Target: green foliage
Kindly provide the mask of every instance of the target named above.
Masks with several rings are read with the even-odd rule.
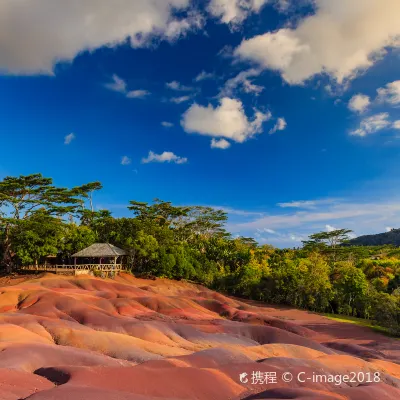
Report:
[[[365,275],[362,270],[356,267],[350,262],[338,262],[334,268],[334,273],[333,284],[335,291],[335,299],[339,306],[339,313],[357,316],[357,304],[361,302],[366,294],[368,289],[368,282]]]
[[[381,326],[388,328],[389,332],[397,336],[400,335],[400,296],[396,295],[390,295],[386,293],[379,293],[374,300],[374,320]]]
[[[34,216],[29,219],[20,221],[12,227],[10,231],[11,244],[11,250],[16,261],[23,264],[32,264],[39,261],[44,257],[57,254],[59,245],[63,235],[63,227],[60,220],[48,215],[44,212],[37,212]]]
[[[129,251],[129,266],[133,273],[175,279],[187,279],[230,294],[277,304],[283,304],[320,312],[327,312],[374,320],[395,334],[400,334],[400,250],[392,245],[358,246],[348,240],[349,230],[343,229],[311,235],[302,248],[295,250],[280,250],[268,245],[259,246],[255,239],[244,237],[232,238],[225,228],[227,214],[223,211],[201,206],[175,206],[171,203],[156,199],[151,204],[132,200],[127,207],[132,213],[132,217],[114,218],[108,210],[95,210],[93,203],[93,193],[102,187],[98,181],[70,189],[54,186],[51,179],[36,175],[9,177],[0,182],[0,263],[10,271],[10,267],[44,261],[45,256],[54,255],[67,259],[76,252],[96,242],[108,242]],[[84,207],[89,200],[89,209]]]

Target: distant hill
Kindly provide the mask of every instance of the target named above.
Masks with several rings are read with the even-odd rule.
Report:
[[[347,244],[357,246],[372,246],[389,245],[400,246],[400,229],[394,229],[390,231],[383,233],[371,235],[366,235],[358,237],[349,241]]]

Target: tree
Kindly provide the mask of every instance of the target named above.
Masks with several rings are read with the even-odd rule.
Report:
[[[333,277],[333,283],[336,293],[336,300],[339,305],[339,312],[344,314],[355,315],[356,311],[356,304],[361,301],[368,291],[368,282],[365,275],[362,270],[356,267],[350,262],[339,262],[335,267]]]
[[[7,177],[0,181],[0,228],[3,233],[3,253],[2,264],[6,266],[8,272],[12,271],[13,263],[13,258],[15,254],[12,250],[11,231],[22,221],[26,221],[39,212],[51,216],[56,216],[59,218],[67,214],[72,214],[76,213],[81,203],[81,198],[86,195],[87,188],[83,186],[70,190],[66,188],[54,186],[51,178],[46,178],[39,174],[15,177]]]
[[[102,189],[102,184],[99,182],[91,182],[83,185],[72,189],[72,191],[76,191],[76,195],[81,197],[82,201],[82,208],[85,208],[83,207],[84,201],[85,199],[89,199],[90,209],[91,212],[94,212],[93,199],[93,192]]]
[[[352,233],[352,230],[344,229],[341,229],[328,232],[321,232],[310,235],[308,241],[303,241],[303,245],[308,249],[313,250],[325,251],[327,250],[333,254],[333,260],[336,261],[337,255],[337,251],[339,246],[349,240],[350,238],[349,234]]]
[[[329,303],[333,296],[332,286],[330,280],[330,267],[324,258],[318,253],[312,253],[308,258],[299,260],[299,269],[303,271],[302,277],[299,283],[298,291],[300,295],[300,306],[306,308],[316,311],[323,311],[328,307]]]
[[[73,223],[71,224],[64,224],[63,229],[63,234],[59,248],[60,255],[69,258],[75,253],[91,245],[96,242],[96,235],[89,227],[81,225],[80,226]]]
[[[63,238],[63,223],[59,219],[49,215],[42,211],[37,211],[31,218],[21,220],[19,223],[12,226],[9,237],[11,245],[11,249],[17,261],[23,264],[31,264],[39,262],[40,259],[49,255],[57,255],[59,249]]]

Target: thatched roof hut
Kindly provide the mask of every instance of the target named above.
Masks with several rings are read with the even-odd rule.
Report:
[[[115,257],[124,256],[128,254],[126,251],[108,243],[96,243],[72,255],[72,257],[77,258],[81,257],[90,258],[96,258]]]

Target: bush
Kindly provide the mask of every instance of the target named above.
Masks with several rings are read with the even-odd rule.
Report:
[[[380,293],[376,295],[374,305],[374,319],[379,326],[386,327],[389,331],[389,332],[395,335],[400,335],[400,296],[392,295],[385,293]]]

